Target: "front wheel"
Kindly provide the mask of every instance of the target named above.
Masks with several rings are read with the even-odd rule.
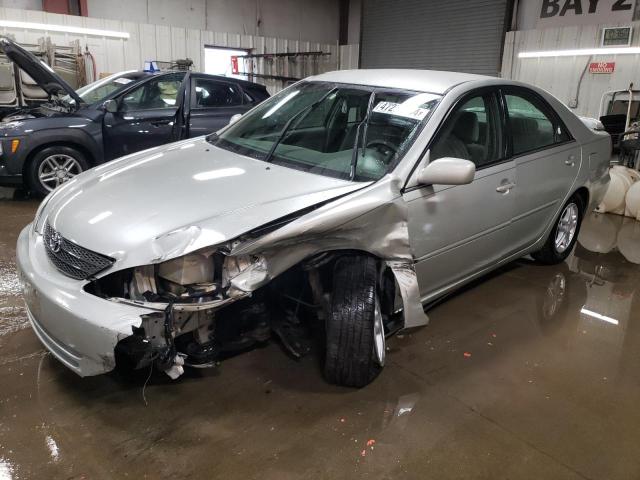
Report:
[[[581,198],[579,195],[574,194],[566,203],[563,207],[559,216],[556,220],[556,223],[543,247],[538,251],[531,254],[534,259],[543,264],[551,265],[560,263],[566,259],[575,245],[583,218],[585,207]]]
[[[84,155],[76,149],[65,146],[52,146],[43,149],[35,154],[28,168],[28,180],[30,189],[35,193],[42,196],[46,195],[60,185],[67,182],[77,175],[88,169],[89,165]]]
[[[338,259],[334,265],[333,288],[331,307],[326,326],[326,354],[324,372],[327,380],[335,384],[352,387],[362,387],[373,381],[383,368],[385,359],[385,338],[383,320],[378,297],[378,273],[376,259],[365,256],[346,256]]]

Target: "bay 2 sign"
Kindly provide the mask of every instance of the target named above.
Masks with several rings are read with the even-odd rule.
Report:
[[[615,62],[591,62],[589,65],[589,72],[593,74],[612,74],[615,69]]]
[[[628,23],[632,21],[636,0],[541,0],[537,28],[557,27],[574,24],[591,24],[606,23],[610,24],[621,23]]]

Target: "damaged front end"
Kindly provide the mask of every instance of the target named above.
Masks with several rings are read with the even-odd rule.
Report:
[[[141,325],[133,328],[132,335],[119,341],[115,350],[116,365],[128,369],[139,369],[154,363],[174,379],[183,373],[182,365],[202,368],[214,365],[221,357],[234,351],[244,350],[269,339],[267,309],[264,300],[255,295],[250,304],[229,308],[231,304],[249,297],[267,281],[265,258],[253,255],[229,256],[230,247],[223,246],[216,248],[207,248],[163,262],[118,271],[91,282],[84,287],[87,292],[114,302],[143,307],[154,312],[141,316]]]
[[[199,245],[201,229],[182,230],[164,242],[162,249],[151,248],[150,264],[124,269],[93,280],[84,287],[87,292],[110,301],[140,307],[152,312],[142,315],[140,325],[133,327],[132,335],[119,341],[115,349],[116,365],[135,370],[153,364],[173,378],[183,373],[183,365],[202,368],[215,365],[220,359],[263,343],[275,336],[290,355],[298,358],[310,350],[315,333],[322,338],[326,320],[331,313],[334,266],[342,256],[368,256],[374,258],[378,273],[378,292],[385,333],[389,334],[402,328],[424,325],[428,322],[421,305],[418,284],[408,240],[406,207],[394,183],[383,180],[375,186],[260,227],[226,243],[188,252],[192,245]]]

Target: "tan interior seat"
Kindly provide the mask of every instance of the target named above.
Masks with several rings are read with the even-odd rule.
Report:
[[[37,84],[24,70],[20,70],[20,74],[21,88],[25,100],[44,100],[48,99],[47,93],[41,88]]]
[[[12,106],[17,105],[17,96],[13,66],[11,63],[0,63],[0,105],[5,106]]]

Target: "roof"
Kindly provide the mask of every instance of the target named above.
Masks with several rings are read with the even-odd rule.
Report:
[[[471,81],[497,79],[493,77],[464,73],[429,70],[397,69],[359,69],[357,70],[342,70],[325,73],[308,78],[308,80],[364,85],[421,91],[438,94],[442,94],[451,88],[459,84]]]

